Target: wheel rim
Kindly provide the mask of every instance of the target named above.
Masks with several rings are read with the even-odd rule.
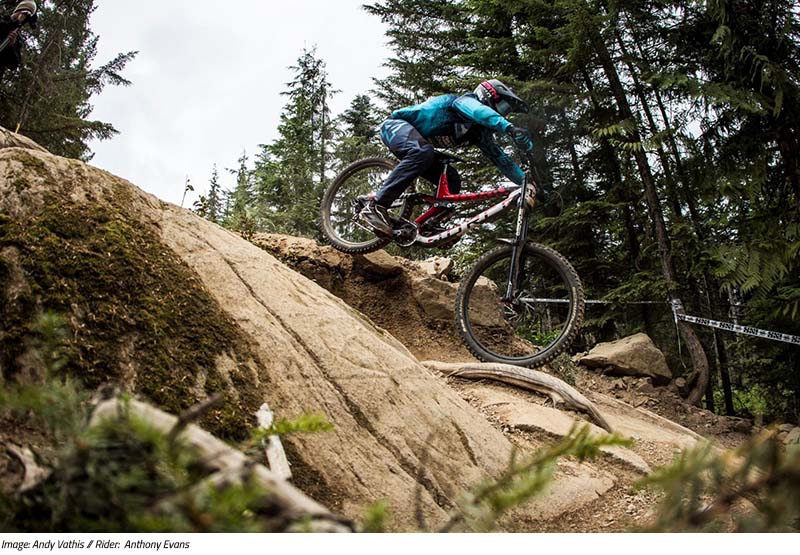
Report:
[[[511,303],[504,300],[510,268],[510,251],[506,251],[486,266],[470,285],[470,291],[465,301],[465,325],[479,348],[489,355],[512,363],[520,362],[554,348],[559,344],[570,329],[574,316],[574,292],[562,270],[539,254],[526,252],[521,264],[519,289]]]
[[[371,231],[354,219],[363,203],[362,199],[375,192],[380,188],[393,168],[391,161],[377,162],[352,170],[344,177],[328,201],[327,221],[328,233],[342,244],[352,248],[368,245],[381,240]],[[400,203],[395,203],[399,205],[389,211],[399,217],[401,210]]]

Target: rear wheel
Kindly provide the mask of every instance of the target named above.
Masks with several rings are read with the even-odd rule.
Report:
[[[555,251],[542,245],[528,243],[524,249],[519,271],[518,290],[513,299],[503,299],[507,292],[511,264],[512,246],[504,246],[490,251],[481,258],[463,280],[457,294],[455,311],[456,325],[470,351],[481,360],[530,367],[543,366],[568,348],[576,335],[584,315],[584,293],[578,276],[571,264]]]
[[[351,254],[362,254],[379,250],[390,243],[391,239],[377,236],[371,231],[362,227],[357,220],[357,215],[366,201],[367,196],[379,189],[396,165],[394,160],[379,157],[362,159],[351,164],[340,173],[326,191],[321,202],[319,223],[321,232],[331,245],[338,250]],[[411,209],[400,199],[388,211],[395,217],[406,218]]]

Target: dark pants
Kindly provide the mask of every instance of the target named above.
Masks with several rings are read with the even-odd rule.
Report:
[[[421,177],[437,186],[443,169],[443,163],[439,160],[434,148],[412,125],[405,121],[397,119],[389,119],[384,122],[381,129],[381,138],[384,143],[400,161],[376,195],[376,203],[388,208],[413,182],[416,178]],[[457,171],[453,167],[448,167],[448,182],[451,193],[459,193],[461,186],[461,179]]]

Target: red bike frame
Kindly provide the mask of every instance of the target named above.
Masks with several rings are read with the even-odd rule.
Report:
[[[507,197],[503,201],[476,215],[460,224],[435,235],[428,237],[419,234],[414,242],[423,246],[432,246],[440,242],[459,236],[499,215],[511,207],[519,198],[522,193],[522,188],[518,186],[500,188],[473,193],[454,194],[450,192],[447,174],[449,164],[445,162],[435,196],[422,195],[419,198],[431,207],[416,219],[415,222],[419,228],[428,220],[446,208],[455,203],[475,203],[484,201],[489,199]]]

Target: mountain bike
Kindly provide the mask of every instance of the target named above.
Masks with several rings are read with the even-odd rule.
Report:
[[[497,239],[502,244],[480,257],[463,279],[456,294],[455,325],[468,348],[479,360],[534,367],[546,364],[568,348],[576,335],[584,315],[584,293],[578,274],[567,260],[553,249],[528,240],[529,219],[536,200],[536,185],[528,170],[521,186],[490,188],[472,193],[454,194],[450,192],[447,175],[449,166],[463,160],[447,153],[436,152],[443,168],[436,191],[432,194],[420,192],[414,184],[388,209],[396,227],[393,237],[380,237],[359,222],[358,214],[379,188],[396,164],[394,160],[379,157],[360,160],[346,167],[325,192],[320,206],[320,229],[334,248],[348,254],[364,254],[378,250],[393,242],[402,247],[417,246],[427,248],[451,245],[475,227],[487,224],[517,206],[516,232],[513,239]],[[494,201],[498,202],[475,214],[465,214],[465,207]],[[450,223],[446,220],[452,213],[456,216]]]

